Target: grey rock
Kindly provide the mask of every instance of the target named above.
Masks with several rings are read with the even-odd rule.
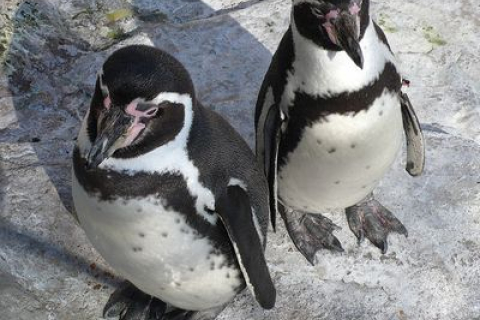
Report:
[[[4,0],[0,6],[0,177],[0,320],[21,319],[75,320],[100,318],[103,305],[120,280],[95,251],[71,215],[71,152],[81,120],[88,106],[98,68],[111,51],[128,44],[143,43],[159,46],[181,59],[192,75],[200,101],[226,117],[253,147],[253,112],[257,92],[274,50],[288,25],[290,0],[168,0],[54,0],[36,1]],[[409,230],[409,237],[391,236],[388,254],[383,255],[366,243],[358,246],[342,212],[332,212],[329,217],[342,228],[336,234],[346,251],[343,255],[323,251],[318,257],[318,265],[312,268],[295,249],[280,222],[277,233],[270,233],[267,257],[278,292],[277,307],[269,311],[261,310],[247,291],[241,294],[220,315],[219,319],[400,319],[449,319],[468,320],[480,317],[480,125],[480,114],[479,7],[476,0],[450,1],[413,1],[372,2],[373,14],[385,30],[411,87],[406,89],[422,122],[427,142],[427,164],[424,176],[414,179],[405,172],[404,152],[378,187],[377,197],[397,215]]]

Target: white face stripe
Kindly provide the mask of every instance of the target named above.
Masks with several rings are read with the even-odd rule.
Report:
[[[162,92],[151,100],[146,100],[143,98],[136,98],[132,100],[129,104],[136,103],[140,103],[149,102],[159,104],[164,101],[169,101],[173,103],[178,103],[184,105],[185,109],[185,113],[184,126],[181,131],[173,142],[182,140],[186,143],[190,129],[193,117],[192,102],[190,95],[186,94],[181,95],[177,93],[171,92]],[[90,149],[91,145],[88,135],[88,119],[90,110],[88,110],[83,120],[81,128],[78,136],[77,143],[80,149],[80,153],[83,157],[86,153]],[[98,74],[99,80],[103,74],[103,70],[100,70]],[[103,85],[100,79],[100,87],[104,86]]]
[[[169,101],[175,103],[181,104],[185,107],[184,125],[183,127],[174,139],[166,144],[150,152],[131,159],[114,159],[110,158],[105,160],[101,165],[111,166],[115,168],[122,168],[122,170],[133,171],[142,171],[142,167],[147,171],[157,172],[158,167],[157,163],[148,162],[144,160],[150,160],[148,155],[162,153],[179,149],[186,149],[188,139],[193,119],[193,111],[192,98],[187,94],[182,94],[166,92],[162,92],[149,102],[152,102],[158,104],[164,101]]]
[[[229,186],[238,186],[244,190],[245,191],[247,191],[247,186],[244,182],[239,179],[235,178],[230,178],[228,185]]]
[[[295,52],[295,59],[293,63],[293,71],[288,71],[287,81],[287,85],[281,99],[281,106],[282,110],[291,105],[296,92],[300,89],[307,94],[315,96],[330,96],[346,92],[358,91],[363,87],[378,78],[387,62],[396,63],[395,58],[386,45],[379,40],[374,27],[372,19],[369,23],[364,36],[360,42],[364,57],[364,65],[363,69],[358,68],[347,54],[343,51],[336,52],[325,50],[317,46],[310,40],[300,35],[293,19],[291,20],[293,37]]]
[[[174,139],[166,144],[151,151],[133,158],[122,159],[116,158],[109,158],[103,161],[99,167],[103,169],[109,169],[117,171],[124,171],[131,174],[138,172],[157,173],[157,174],[168,173],[176,173],[182,175],[186,182],[188,190],[193,197],[196,197],[196,211],[211,224],[215,224],[218,218],[217,216],[206,211],[205,207],[213,210],[215,206],[214,194],[200,183],[199,178],[199,170],[193,163],[189,157],[187,150],[187,143],[193,119],[193,108],[191,95],[185,94],[180,94],[172,92],[165,92],[160,94],[150,101],[155,103],[159,103],[163,101],[168,101],[184,105],[185,111],[184,126]]]
[[[164,101],[169,101],[173,103],[177,103],[182,104],[186,106],[189,105],[191,110],[192,106],[192,99],[190,95],[188,94],[180,94],[173,92],[162,92],[150,101],[151,102],[157,104],[159,104]]]

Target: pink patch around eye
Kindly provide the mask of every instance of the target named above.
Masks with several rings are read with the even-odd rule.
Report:
[[[145,111],[140,111],[136,109],[137,107],[138,102],[136,101],[132,101],[126,108],[126,113],[137,118],[138,117],[151,117],[155,115],[157,113],[158,109],[157,107],[153,107]]]
[[[355,3],[351,6],[350,6],[349,10],[352,15],[358,15],[358,14],[361,10],[357,3]]]
[[[324,17],[326,18],[326,22],[322,24],[325,29],[327,32],[329,38],[332,43],[337,44],[336,30],[335,29],[331,22],[331,20],[337,18],[339,14],[338,10],[332,10]]]
[[[138,117],[143,116],[143,112],[139,111],[136,109],[137,105],[138,102],[134,100],[134,101],[129,104],[126,109],[126,113],[135,117]]]
[[[104,99],[103,103],[105,108],[108,109],[110,108],[111,104],[111,100],[109,96],[108,96]]]
[[[125,147],[131,144],[137,137],[140,133],[145,127],[145,124],[139,122],[138,123],[137,118],[134,123],[132,125],[128,130],[127,133],[127,137],[125,141],[124,142],[122,147]]]
[[[331,19],[334,19],[338,17],[339,13],[338,9],[337,9],[329,11],[325,16],[325,20],[326,18],[327,23],[330,22]]]

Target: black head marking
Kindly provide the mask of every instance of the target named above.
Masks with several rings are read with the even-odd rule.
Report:
[[[293,18],[298,31],[301,35],[310,40],[319,46],[327,50],[338,51],[343,50],[338,45],[332,42],[324,25],[324,23],[335,20],[337,14],[343,11],[347,12],[351,12],[350,8],[355,4],[359,10],[358,14],[359,20],[359,39],[362,39],[369,22],[369,0],[310,0],[304,1],[294,1],[293,8]]]
[[[159,49],[150,46],[138,45],[124,47],[114,52],[106,61],[103,66],[103,84],[107,86],[111,97],[112,103],[118,105],[126,105],[135,99],[141,97],[147,100],[151,100],[161,92],[175,92],[181,94],[188,94],[194,97],[194,88],[190,77],[187,71],[180,62],[170,55]]]
[[[153,47],[138,45],[125,47],[116,51],[107,59],[98,75],[93,98],[91,103],[88,121],[88,132],[90,140],[93,144],[113,120],[107,116],[115,113],[115,128],[122,127],[115,132],[115,138],[110,131],[106,137],[112,137],[111,142],[122,138],[125,143],[118,143],[107,156],[120,158],[130,158],[149,151],[170,141],[178,134],[184,125],[186,106],[178,101],[162,101],[150,102],[161,93],[173,93],[178,96],[189,97],[188,108],[195,108],[195,95],[193,83],[187,71],[178,60],[161,50]],[[121,110],[116,113],[112,110]]]

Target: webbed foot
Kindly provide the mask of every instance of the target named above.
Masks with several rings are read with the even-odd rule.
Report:
[[[219,307],[206,310],[198,311],[191,311],[179,309],[175,309],[167,313],[163,318],[163,320],[215,320],[218,315],[224,308],[225,306]]]
[[[129,282],[125,282],[122,286],[115,291],[110,297],[103,310],[103,317],[106,319],[133,320],[158,320],[163,319],[163,316],[167,307],[166,303],[158,299],[146,294],[138,289]]]
[[[280,211],[285,222],[287,230],[296,247],[312,265],[315,265],[315,256],[317,251],[324,249],[340,252],[344,251],[339,240],[333,235],[333,231],[340,228],[329,219],[319,214],[306,213],[281,207]]]
[[[346,213],[349,226],[351,230],[356,236],[359,241],[359,243],[363,241],[365,237],[369,239],[371,243],[382,250],[382,253],[386,253],[388,249],[388,245],[387,238],[389,233],[394,232],[405,235],[408,238],[408,233],[405,227],[391,212],[370,196],[366,199],[353,206],[347,208]]]

